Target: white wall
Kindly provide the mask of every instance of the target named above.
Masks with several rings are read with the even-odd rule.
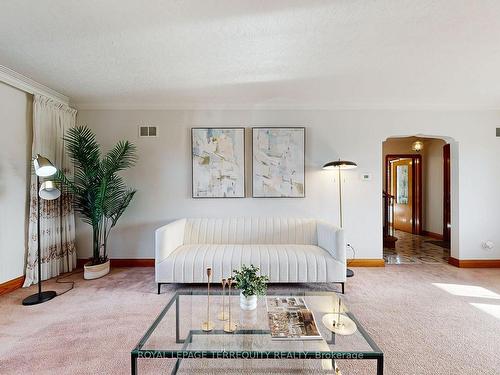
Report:
[[[28,211],[28,187],[29,183],[31,136],[32,128],[31,95],[0,82],[0,220],[0,283],[14,279],[24,274],[27,223]]]
[[[96,131],[98,139],[107,150],[118,139],[128,139],[137,143],[140,159],[138,165],[126,174],[128,183],[140,191],[110,238],[110,256],[116,258],[153,258],[153,232],[155,228],[179,217],[192,216],[247,216],[287,215],[316,217],[338,222],[338,203],[336,186],[331,173],[320,169],[323,163],[341,157],[358,162],[359,169],[345,173],[345,217],[346,239],[355,246],[357,258],[382,258],[382,142],[389,136],[427,135],[452,137],[452,185],[452,255],[463,259],[500,258],[500,197],[497,192],[500,185],[500,162],[497,156],[500,146],[500,139],[495,138],[495,127],[500,124],[500,112],[378,111],[317,111],[295,110],[267,111],[263,110],[137,111],[118,110],[102,111],[81,110],[78,115],[78,123],[88,125]],[[221,199],[195,200],[191,198],[190,128],[194,126],[306,126],[306,199]],[[81,222],[77,226],[77,238],[79,257],[90,256],[91,239],[89,227]],[[159,125],[159,138],[137,138],[137,127],[141,124]],[[495,250],[487,252],[480,247],[483,240],[493,240],[496,244]],[[361,181],[358,175],[364,172],[372,173],[371,181]],[[247,165],[248,179],[251,168]]]

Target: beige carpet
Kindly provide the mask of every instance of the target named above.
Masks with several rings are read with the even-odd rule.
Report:
[[[458,269],[445,264],[420,265],[395,265],[382,268],[355,268],[356,276],[348,281],[346,299],[353,312],[385,353],[385,374],[487,374],[500,374],[500,316],[495,316],[500,308],[500,269]],[[99,280],[83,281],[80,274],[73,277],[77,282],[74,290],[47,303],[31,307],[23,307],[20,303],[23,298],[36,291],[36,287],[16,291],[0,297],[0,374],[130,374],[130,351],[168,300],[174,286],[164,286],[163,295],[157,296],[153,268],[122,268]],[[179,373],[261,373],[265,374],[278,373],[316,373],[316,361],[271,361],[263,363],[252,361],[223,361],[205,360],[184,362]],[[139,360],[139,374],[170,373],[172,360]],[[340,362],[344,374],[375,374],[374,361]],[[45,284],[45,289],[64,290],[65,286],[50,281]],[[321,290],[334,290],[333,285],[317,285]],[[303,284],[293,288],[306,288]],[[432,283],[442,283],[440,288]]]

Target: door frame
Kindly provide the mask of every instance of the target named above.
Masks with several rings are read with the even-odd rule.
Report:
[[[451,147],[449,143],[448,143],[443,146],[443,209],[443,241],[447,242],[451,242]]]
[[[390,162],[399,159],[412,159],[412,174],[413,178],[412,195],[413,199],[412,206],[412,234],[422,235],[422,159],[422,155],[418,154],[388,154],[385,161],[386,175],[386,190],[388,193],[391,185],[391,169]]]

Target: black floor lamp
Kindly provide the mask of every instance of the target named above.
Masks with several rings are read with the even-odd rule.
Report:
[[[33,305],[42,303],[53,299],[58,294],[54,291],[46,291],[42,292],[41,265],[41,238],[40,231],[40,198],[47,200],[53,200],[58,198],[61,193],[53,181],[44,181],[40,187],[40,177],[49,177],[54,175],[57,171],[53,164],[45,157],[37,155],[33,162],[35,171],[37,178],[37,237],[38,287],[38,292],[25,298],[22,302],[23,305]]]
[[[342,176],[341,171],[344,170],[353,169],[357,167],[356,163],[349,161],[344,161],[339,159],[339,160],[326,163],[323,167],[323,169],[328,170],[338,170],[339,199],[339,207],[340,213],[339,211],[340,221],[340,228],[343,228],[343,214],[342,191]],[[350,269],[347,269],[346,274],[347,277],[351,277],[354,276],[354,272]]]

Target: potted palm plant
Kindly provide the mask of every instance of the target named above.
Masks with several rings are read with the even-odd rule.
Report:
[[[259,268],[253,265],[248,266],[242,265],[241,270],[234,270],[234,279],[236,288],[240,289],[240,306],[242,310],[254,310],[257,306],[257,296],[266,294],[267,288],[268,277],[263,275],[259,276]]]
[[[62,187],[72,195],[74,208],[81,216],[83,221],[92,226],[93,237],[92,248],[92,258],[84,267],[84,279],[94,279],[109,274],[110,266],[107,251],[107,243],[111,231],[133,198],[136,190],[126,187],[122,177],[117,173],[135,165],[137,158],[135,145],[127,141],[120,141],[108,152],[102,158],[99,144],[96,140],[93,132],[85,125],[69,129],[64,139],[66,144],[66,150],[74,165],[74,177],[68,178],[60,169],[56,176],[56,180],[61,183]]]

